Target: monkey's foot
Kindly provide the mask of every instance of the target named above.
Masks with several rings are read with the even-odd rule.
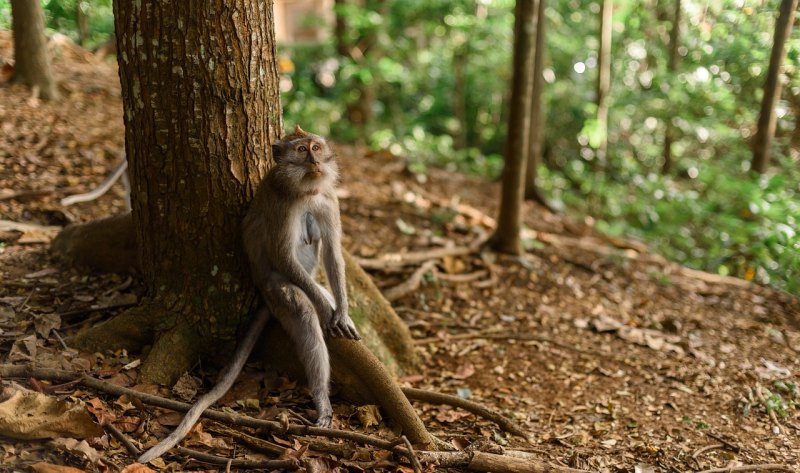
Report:
[[[334,314],[329,323],[325,328],[325,331],[328,336],[335,338],[346,338],[356,340],[360,340],[361,338],[352,319],[346,314]]]
[[[326,428],[330,428],[331,426],[332,420],[332,416],[333,415],[329,414],[327,415],[319,416],[315,424],[318,427]]]

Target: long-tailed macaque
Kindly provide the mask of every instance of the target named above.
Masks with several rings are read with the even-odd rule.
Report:
[[[324,335],[360,339],[357,329],[349,316],[341,242],[341,226],[338,200],[335,191],[338,174],[338,168],[333,151],[324,138],[304,131],[297,125],[293,134],[285,136],[272,146],[274,164],[258,189],[243,222],[243,240],[253,277],[265,305],[259,312],[218,383],[199,399],[172,434],[142,455],[138,461],[145,463],[157,458],[176,445],[185,437],[205,410],[228,391],[241,371],[270,313],[276,317],[295,344],[298,357],[303,366],[317,414],[316,425],[329,428],[332,418],[332,410],[329,398],[330,364]],[[333,295],[314,280],[321,249],[323,264]]]

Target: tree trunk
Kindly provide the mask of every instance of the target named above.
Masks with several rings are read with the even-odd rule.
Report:
[[[607,98],[610,87],[610,82],[611,70],[610,70],[613,15],[613,0],[602,0],[600,27],[600,45],[598,53],[597,111],[597,117],[598,123],[601,129],[601,141],[598,147],[598,163],[606,159],[608,135],[608,107]]]
[[[335,0],[334,5],[335,18],[334,35],[337,54],[342,57],[349,57],[350,53],[350,46],[346,38],[348,29],[345,12],[348,3],[347,0]]]
[[[76,11],[75,9],[77,32],[78,30],[78,42],[80,45],[85,47],[89,37],[88,18],[84,10],[84,6],[85,2],[79,0],[76,4]]]
[[[280,114],[271,9],[266,2],[240,0],[230,3],[220,1],[186,5],[151,1],[113,3],[126,131],[126,154],[129,162],[133,218],[141,274],[147,287],[146,307],[123,313],[115,324],[130,325],[129,318],[156,335],[152,349],[142,366],[142,375],[151,380],[168,384],[192,366],[199,356],[219,353],[219,345],[232,347],[236,331],[257,298],[241,246],[240,224],[248,203],[267,168],[268,150],[280,131]],[[84,347],[112,342],[96,338],[102,330],[90,330],[78,339]]]
[[[775,132],[776,122],[775,107],[780,97],[781,87],[779,76],[784,54],[786,40],[791,34],[795,12],[798,6],[798,0],[782,0],[780,8],[780,14],[776,23],[773,47],[771,53],[767,76],[765,80],[763,97],[753,147],[752,169],[758,173],[763,174],[767,169],[769,162],[769,149]]]
[[[551,210],[550,206],[541,193],[536,182],[538,166],[541,162],[542,156],[544,135],[542,97],[544,83],[543,74],[546,44],[545,29],[546,20],[545,16],[546,0],[539,0],[538,10],[536,14],[536,22],[537,28],[536,33],[533,72],[533,87],[531,101],[529,145],[529,151],[527,159],[525,186],[525,198],[536,202]]]
[[[14,50],[15,64],[13,80],[37,90],[40,97],[44,99],[58,99],[58,94],[51,70],[44,31],[44,16],[40,2],[31,0],[11,0],[12,18],[12,26],[14,41]]]
[[[674,80],[674,74],[677,69],[677,65],[679,57],[678,52],[680,34],[681,8],[681,0],[674,0],[674,12],[672,26],[669,37],[669,52],[667,68],[671,76]],[[673,135],[672,116],[668,116],[666,120],[666,130],[665,130],[662,174],[667,174],[671,171],[673,164],[671,149],[673,141]]]
[[[469,43],[464,44],[456,47],[453,53],[454,83],[453,98],[453,108],[458,127],[454,137],[454,149],[459,150],[465,150],[468,146],[467,103],[467,83],[466,70],[468,63],[468,49]]]
[[[539,0],[517,0],[515,10],[515,29],[513,53],[513,72],[511,98],[511,105],[505,154],[505,164],[502,177],[502,186],[500,210],[496,230],[492,238],[491,245],[497,251],[513,254],[519,254],[523,251],[520,238],[521,222],[521,213],[525,188],[525,169],[528,152],[531,114],[531,97],[533,81],[534,41],[536,34],[536,23],[535,19]]]

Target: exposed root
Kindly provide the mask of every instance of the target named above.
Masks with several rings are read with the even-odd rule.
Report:
[[[68,344],[78,349],[89,352],[102,352],[120,349],[136,352],[140,351],[142,347],[152,342],[155,333],[153,321],[153,310],[149,304],[145,304],[126,310],[107,321],[89,328],[68,339]]]

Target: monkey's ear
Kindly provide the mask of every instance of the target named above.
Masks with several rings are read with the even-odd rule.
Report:
[[[271,148],[272,148],[272,157],[273,159],[276,163],[281,161],[281,160],[284,156],[284,151],[283,147],[277,144],[273,144]]]

